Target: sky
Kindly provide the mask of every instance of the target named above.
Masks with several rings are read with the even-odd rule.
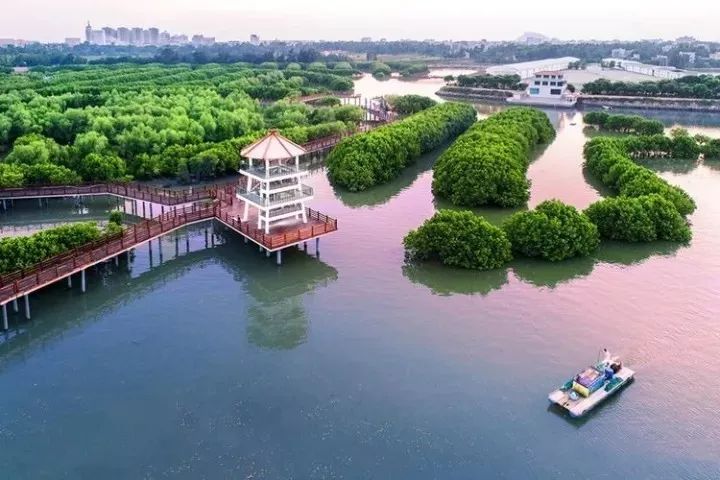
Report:
[[[352,2],[337,0],[111,0],[0,0],[0,38],[18,38],[48,42],[61,41],[66,37],[82,37],[87,20],[96,28],[104,26],[155,27],[175,33],[214,35],[218,41],[246,40],[252,32],[264,39],[305,40],[358,40],[362,37],[395,39],[512,40],[528,30],[561,39],[595,39],[599,40],[657,38],[673,39],[687,34],[703,40],[720,41],[720,29],[716,27],[720,12],[720,0],[686,0],[680,3],[667,0],[641,0],[563,1],[515,0],[511,2],[485,1],[363,0]]]

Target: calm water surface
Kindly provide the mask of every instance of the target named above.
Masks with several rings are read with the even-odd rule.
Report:
[[[129,263],[102,266],[90,274],[86,295],[60,284],[32,297],[33,321],[12,317],[12,330],[0,340],[0,473],[7,479],[224,478],[280,479],[657,478],[715,479],[720,477],[720,362],[720,201],[720,164],[673,163],[653,164],[664,177],[686,189],[697,200],[692,244],[604,245],[593,258],[554,264],[515,260],[508,269],[483,273],[405,264],[401,239],[441,207],[430,191],[434,154],[422,159],[394,182],[358,195],[334,191],[321,168],[309,178],[317,193],[314,207],[340,219],[340,233],[322,240],[319,259],[313,249],[287,251],[282,268],[218,226],[206,236],[207,223],[162,239],[162,258],[157,242],[137,248]],[[581,148],[586,139],[580,114],[549,112],[559,131],[556,140],[539,154],[528,172],[533,182],[531,205],[556,197],[583,208],[606,193],[582,171]],[[622,354],[638,373],[636,382],[583,421],[572,421],[547,405],[547,393],[593,359],[604,345]],[[661,117],[669,124],[694,125],[720,138],[720,118]],[[35,204],[17,205],[12,219],[26,208],[29,224],[44,221]],[[478,210],[493,221],[502,221],[508,210]],[[73,205],[56,202],[56,207],[70,217]],[[47,219],[59,214],[50,207]],[[0,217],[4,227],[11,215]]]

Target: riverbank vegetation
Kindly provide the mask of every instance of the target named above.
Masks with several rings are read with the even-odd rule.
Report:
[[[456,140],[440,157],[433,168],[434,174],[432,188],[435,195],[449,199],[454,205],[476,207],[474,206],[492,205],[504,207],[517,207],[525,204],[529,197],[530,182],[525,176],[533,150],[539,145],[547,143],[554,138],[555,132],[547,116],[541,111],[523,107],[515,107],[496,114],[475,124]]]
[[[48,229],[29,236],[13,237],[0,239],[0,274],[4,274],[30,267],[56,255],[63,253],[100,239],[105,233],[96,223],[90,222],[76,223]]]
[[[656,120],[647,119],[641,116],[635,115],[623,115],[609,114],[605,112],[589,112],[584,114],[583,119],[585,124],[597,127],[601,130],[624,133],[634,133],[640,135],[649,135],[662,134],[664,131],[663,123]]]
[[[213,177],[235,172],[239,165],[239,149],[255,140],[269,128],[277,128],[294,141],[302,143],[321,137],[354,131],[363,117],[360,107],[333,104],[311,106],[286,100],[269,104],[259,102],[293,96],[353,88],[351,79],[333,74],[309,71],[252,69],[242,65],[191,67],[129,66],[124,65],[101,68],[53,69],[22,76],[0,76],[0,156],[5,150],[6,156],[0,163],[0,186],[7,187],[34,184],[71,184],[86,181],[118,181],[164,177],[178,177],[182,180]]]
[[[326,161],[329,177],[333,183],[351,191],[361,191],[395,178],[403,168],[414,162],[417,158],[464,132],[476,119],[476,112],[473,105],[449,102],[434,106],[400,121],[360,134],[342,140],[332,151]]]
[[[511,245],[504,231],[500,228],[491,224],[483,218],[468,211],[440,210],[417,229],[408,233],[404,239],[405,250],[409,258],[421,261],[438,260],[446,265],[471,269],[486,270],[500,268],[512,259]]]
[[[578,212],[576,208],[556,200],[551,200],[540,203],[534,210],[515,213],[504,222],[503,227],[512,246],[513,251],[527,257],[536,257],[550,261],[560,261],[575,257],[587,256],[598,248],[600,240],[598,229],[585,214]]]
[[[696,76],[687,76],[672,80],[666,79],[655,81],[632,82],[612,81],[603,78],[583,84],[583,93],[595,95],[626,96],[653,97],[709,99],[720,99],[720,78],[714,75],[698,75]]]

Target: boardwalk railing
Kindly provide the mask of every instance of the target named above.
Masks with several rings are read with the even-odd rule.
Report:
[[[133,183],[122,184],[114,183],[101,183],[101,184],[66,186],[38,186],[4,189],[0,189],[0,198],[6,199],[36,197],[80,196],[85,195],[99,195],[106,194],[117,195],[144,201],[167,205],[177,205],[212,198],[216,189],[225,184],[216,184],[197,188],[177,190],[159,188]]]
[[[281,248],[287,245],[291,245],[323,234],[332,232],[337,230],[337,220],[327,216],[309,208],[306,209],[308,218],[320,221],[321,224],[305,224],[290,232],[271,234],[266,234],[263,229],[258,229],[254,223],[241,221],[236,215],[232,215],[218,207],[217,217],[223,222],[267,248],[271,250]]]
[[[213,218],[216,212],[214,207],[197,207],[194,206],[168,212],[151,220],[145,220],[128,228],[120,234],[103,238],[95,242],[46,260],[32,267],[0,276],[0,303],[4,303],[11,299],[41,286],[51,283],[55,280],[87,267],[104,259],[112,257],[149,239],[192,222]]]

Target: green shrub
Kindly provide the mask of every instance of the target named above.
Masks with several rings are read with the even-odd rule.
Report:
[[[559,261],[578,256],[587,256],[599,246],[599,236],[597,227],[593,224],[587,216],[579,212],[573,207],[556,200],[550,200],[540,204],[533,210],[514,214],[502,225],[512,245],[513,251],[528,257],[538,257],[551,261]]]
[[[102,233],[94,222],[71,224],[45,230],[30,236],[20,237],[13,237],[0,239],[0,274],[12,272],[23,268],[27,268],[55,256],[99,239]]]
[[[121,225],[123,224],[123,216],[122,212],[118,211],[112,211],[109,216],[109,222],[114,224]]]
[[[408,95],[396,96],[392,96],[388,97],[388,102],[397,113],[404,115],[414,114],[427,109],[437,104],[437,102],[431,98],[419,95],[409,94]]]
[[[664,130],[663,124],[656,120],[647,119],[641,116],[635,115],[611,115],[604,112],[589,112],[584,115],[584,122],[589,125],[595,125],[601,129],[606,130],[627,133],[635,133],[641,135],[649,135],[662,134]]]
[[[503,230],[491,224],[487,220],[468,211],[440,210],[417,229],[408,233],[404,239],[404,246],[409,257],[418,260],[438,260],[447,265],[472,269],[489,270],[501,267],[512,259],[511,246]]]
[[[387,182],[396,177],[404,167],[415,161],[419,156],[432,150],[463,132],[475,121],[476,113],[472,105],[449,102],[435,106],[397,122],[343,140],[335,147],[326,160],[329,178],[336,184],[352,191],[365,190],[375,185]]]
[[[495,205],[505,207],[516,207],[524,204],[528,201],[530,183],[525,176],[532,151],[537,145],[549,142],[554,137],[555,132],[546,115],[542,111],[520,107],[506,110],[478,123],[457,139],[449,149],[442,154],[434,166],[433,191],[436,195],[446,198],[456,205],[469,206]]]
[[[606,239],[636,242],[647,242],[657,240],[684,242],[690,241],[691,231],[685,220],[671,202],[656,194],[637,197],[617,197],[604,199],[594,203],[585,210],[586,214],[597,227],[601,237]]]

